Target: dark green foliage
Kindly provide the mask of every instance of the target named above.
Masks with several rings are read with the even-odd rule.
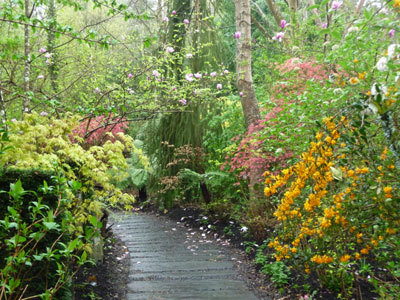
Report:
[[[2,169],[0,175],[0,190],[4,192],[0,193],[0,241],[9,241],[17,236],[22,248],[32,238],[30,246],[19,252],[8,242],[0,245],[0,270],[6,270],[11,258],[16,253],[20,254],[17,259],[23,259],[27,261],[19,266],[21,277],[19,277],[23,285],[28,287],[24,295],[26,297],[42,293],[49,287],[55,286],[58,280],[58,265],[67,263],[61,257],[57,260],[44,258],[33,261],[29,257],[45,253],[51,248],[55,251],[62,248],[61,243],[67,244],[69,235],[61,230],[65,215],[62,211],[57,217],[52,217],[58,205],[56,174],[48,171],[32,169],[23,170],[15,169]],[[29,230],[30,226],[43,218],[48,221],[43,223],[49,231],[43,231],[39,224],[35,225]],[[68,292],[65,288],[56,293],[61,300],[64,293]]]
[[[10,184],[17,182],[20,178],[23,183],[24,190],[29,191],[35,191],[39,197],[42,197],[42,203],[53,209],[57,207],[57,198],[55,194],[45,194],[37,190],[43,185],[44,180],[49,185],[54,185],[55,183],[53,178],[56,174],[52,171],[48,171],[36,169],[24,169],[26,170],[9,168],[4,168],[0,170],[0,191],[8,191],[10,188]],[[7,213],[7,207],[12,204],[9,195],[2,193],[4,194],[0,194],[0,219],[4,218],[5,213]],[[23,210],[23,216],[28,216],[28,205],[37,198],[34,193],[28,193],[24,195],[24,205],[21,209]]]

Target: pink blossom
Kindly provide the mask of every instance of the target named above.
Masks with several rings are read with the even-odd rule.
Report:
[[[133,78],[133,74],[129,73],[127,77],[130,79]]]
[[[174,10],[172,11],[172,15],[176,15],[177,12]]]
[[[243,92],[240,92],[239,95],[241,97],[243,97]]]
[[[196,79],[201,79],[202,78],[202,74],[200,73],[195,73],[194,75]]]
[[[395,32],[394,28],[393,30],[392,28],[389,32],[389,36],[392,37],[394,36]]]
[[[16,122],[18,121],[14,118],[10,120],[12,121],[10,122]]]
[[[53,53],[46,53],[45,56],[47,58],[51,58],[52,54]]]
[[[285,33],[283,32],[279,32],[271,39],[275,40],[279,40],[277,41],[281,42],[283,37],[284,37]]]
[[[172,47],[167,47],[166,49],[168,53],[173,53],[174,52],[174,48]]]
[[[159,77],[160,75],[160,74],[157,70],[153,70],[152,75],[156,77]]]
[[[235,39],[240,39],[241,35],[241,32],[237,31],[239,32],[235,32],[233,36]]]
[[[228,70],[224,70],[224,74],[227,75],[229,74],[229,71]]]
[[[41,75],[38,75],[37,79],[44,79],[44,75],[40,74]]]
[[[222,84],[218,83],[217,85],[217,89],[221,90],[222,88]]]
[[[186,55],[186,59],[187,58],[189,59],[193,57],[193,54],[191,53],[187,53]]]
[[[47,63],[48,65],[52,63],[51,62],[50,59],[47,59],[46,61],[46,65]]]
[[[172,91],[176,91],[176,87],[172,87]]]
[[[185,77],[186,80],[190,82],[194,81],[193,80],[193,75],[191,72],[190,74],[186,74]]]
[[[183,22],[185,24],[189,24],[189,20],[188,19],[184,19]]]
[[[178,101],[184,105],[188,104],[187,103],[186,99],[182,99]]]
[[[170,21],[169,20],[169,18],[168,17],[164,17],[163,21],[166,22]]]
[[[212,72],[211,71],[210,76],[214,78],[215,76],[216,78],[217,74],[216,72]]]
[[[289,23],[285,22],[287,21],[283,19],[282,21],[281,19],[281,28],[283,29],[289,25]]]
[[[94,92],[98,94],[99,92],[100,94],[100,90],[97,86],[94,90]]]
[[[44,111],[43,111],[39,114],[44,117],[48,115],[48,113]]]
[[[343,2],[344,1],[336,1],[336,0],[332,2],[332,4],[331,9],[336,11],[337,10],[342,6]]]
[[[44,53],[47,51],[45,48],[40,48],[39,51],[39,53],[43,54]]]
[[[325,29],[325,27],[326,29],[328,25],[325,21],[325,23],[323,23],[322,22],[321,27]]]

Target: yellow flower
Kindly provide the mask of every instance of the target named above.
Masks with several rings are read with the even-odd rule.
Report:
[[[358,63],[360,61],[358,59],[354,59],[354,63]]]
[[[326,263],[327,264],[333,262],[333,258],[329,256],[325,255],[321,256],[320,255],[316,255],[312,257],[311,260],[313,262],[320,264]]]
[[[394,0],[393,8],[394,6],[394,8],[399,7],[400,9],[400,0]]]
[[[351,256],[347,254],[341,257],[340,258],[340,262],[343,262],[344,263],[348,261],[351,257]]]
[[[357,251],[355,254],[355,257],[358,261],[361,257],[361,256]]]
[[[364,248],[360,250],[361,253],[366,255],[367,253],[368,255],[369,249],[368,248]]]
[[[362,80],[364,79],[367,73],[365,72],[361,72],[363,73],[359,73],[358,76],[359,79]]]
[[[396,233],[396,229],[391,228],[387,228],[386,231],[388,234],[392,234]]]
[[[381,155],[381,159],[384,160],[386,159],[388,152],[388,147],[384,147],[386,148],[384,149]]]
[[[355,77],[351,77],[349,81],[349,82],[351,85],[355,85],[359,83],[359,79]]]
[[[393,188],[391,186],[387,186],[383,188],[385,194],[387,194],[391,192]]]
[[[318,132],[315,137],[317,140],[321,140],[322,136],[323,138],[323,133],[322,132]]]
[[[356,172],[359,174],[364,174],[369,172],[369,171],[368,167],[362,167],[364,168],[359,169],[361,168],[356,168]]]

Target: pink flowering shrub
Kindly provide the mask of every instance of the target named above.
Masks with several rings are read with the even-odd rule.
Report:
[[[88,118],[81,122],[79,126],[72,132],[76,135],[84,139],[84,143],[89,146],[102,145],[109,140],[113,142],[118,139],[118,134],[123,133],[128,129],[129,125],[128,121],[122,117],[114,117],[112,113],[109,116],[103,115],[98,116],[94,118]]]
[[[239,185],[241,180],[246,180],[250,174],[250,170],[257,174],[261,174],[266,170],[274,173],[287,167],[290,159],[298,154],[294,151],[292,145],[288,144],[283,137],[279,135],[283,120],[290,118],[284,111],[289,105],[302,105],[301,101],[297,100],[298,96],[304,93],[307,86],[307,82],[310,80],[324,84],[328,78],[329,72],[324,66],[313,61],[307,61],[303,62],[297,58],[292,58],[275,67],[276,71],[283,76],[282,80],[274,86],[271,99],[272,107],[263,108],[264,114],[259,122],[250,126],[247,132],[244,136],[240,135],[231,140],[236,144],[235,150],[225,157],[225,161],[220,170],[227,170],[237,175],[238,179],[237,185]],[[292,118],[290,126],[294,128],[303,125]],[[260,176],[259,183],[264,179]]]

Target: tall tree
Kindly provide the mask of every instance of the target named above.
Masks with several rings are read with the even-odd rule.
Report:
[[[247,129],[252,124],[260,120],[260,113],[254,89],[252,73],[251,34],[251,19],[250,0],[235,0],[235,8],[236,30],[242,34],[238,40],[236,53],[237,57],[237,62],[236,66],[237,74],[237,84],[239,92],[242,93],[241,102],[244,114]]]
[[[243,110],[246,126],[248,129],[253,124],[257,123],[261,118],[253,84],[252,71],[251,32],[251,13],[250,0],[235,0],[235,12],[236,30],[241,33],[238,40],[236,52],[237,58],[237,63],[236,67],[237,71],[237,84],[239,92],[241,96],[241,102]],[[250,183],[249,187],[250,191],[250,201],[261,197],[257,191],[256,186],[262,176],[258,168],[254,167],[250,169],[250,174],[249,179]]]
[[[24,96],[22,100],[22,115],[30,110],[30,98],[29,94],[30,90],[30,84],[31,62],[30,39],[30,25],[27,23],[25,23],[24,28]],[[29,20],[34,9],[34,5],[30,11],[30,0],[25,0],[24,5],[25,13],[25,17]]]
[[[49,0],[48,8],[48,12],[47,12],[49,24],[48,37],[47,35],[48,41],[48,46],[47,50],[52,56],[52,58],[48,68],[49,70],[49,74],[52,91],[57,95],[58,89],[57,78],[58,74],[57,57],[55,46],[56,46],[55,32],[56,16],[56,0]]]

